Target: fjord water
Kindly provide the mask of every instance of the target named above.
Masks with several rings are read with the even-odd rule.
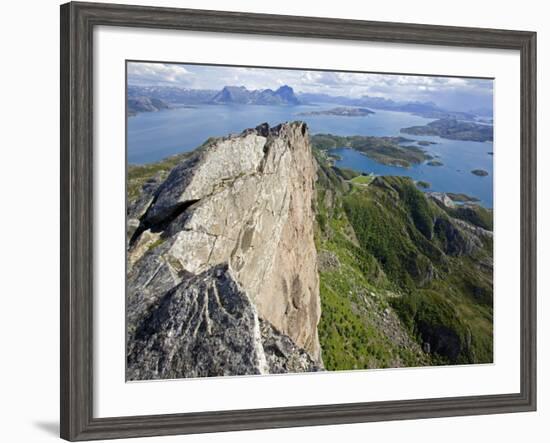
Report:
[[[430,166],[425,163],[416,165],[406,168],[383,165],[354,150],[347,148],[340,148],[331,150],[332,154],[338,155],[342,159],[336,162],[337,166],[356,169],[360,171],[377,175],[393,175],[408,176],[415,180],[428,182],[432,185],[427,191],[462,193],[478,198],[483,206],[491,208],[493,204],[493,156],[487,153],[493,151],[493,144],[476,142],[449,140],[434,137],[406,136],[418,140],[427,140],[436,142],[437,144],[424,147],[437,160],[442,162],[444,166]],[[470,172],[475,169],[482,169],[488,172],[488,176],[477,176]]]
[[[420,147],[442,162],[444,166],[430,166],[425,163],[407,168],[388,166],[376,162],[352,149],[340,148],[330,151],[342,158],[335,165],[378,175],[402,175],[431,183],[430,191],[464,193],[478,198],[484,206],[493,207],[493,156],[487,153],[493,151],[493,143],[448,140],[437,137],[419,136],[400,134],[400,128],[416,125],[424,125],[433,120],[407,113],[375,110],[375,114],[364,117],[355,117],[331,115],[298,115],[302,113],[333,108],[335,104],[325,105],[275,106],[263,105],[201,105],[193,107],[184,107],[154,112],[145,112],[128,118],[127,133],[127,154],[129,164],[142,164],[158,161],[168,156],[195,149],[210,137],[236,133],[264,122],[274,125],[287,121],[298,120],[306,121],[312,133],[328,133],[339,135],[403,136],[416,141],[425,140],[437,143]],[[474,168],[488,171],[488,176],[480,177],[470,173]],[[413,141],[403,145],[416,145]]]
[[[330,133],[338,135],[374,135],[378,136],[397,134],[402,127],[424,124],[430,120],[404,113],[381,111],[367,117],[350,117],[330,115],[313,116],[298,114],[332,108],[336,105],[316,106],[222,105],[203,105],[187,108],[183,107],[155,112],[144,112],[128,118],[128,161],[132,164],[140,164],[158,161],[170,155],[195,149],[210,137],[226,135],[230,133],[239,133],[248,128],[254,127],[264,122],[274,125],[287,121],[298,120],[306,121],[312,133]]]

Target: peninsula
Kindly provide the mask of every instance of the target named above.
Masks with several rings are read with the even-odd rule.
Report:
[[[375,113],[369,109],[365,108],[356,108],[340,107],[336,107],[331,109],[318,111],[304,112],[297,114],[299,116],[310,116],[331,115],[353,117],[361,117],[370,115]]]
[[[439,119],[422,126],[414,126],[400,129],[402,133],[414,135],[438,136],[445,139],[471,141],[484,142],[493,140],[493,126],[485,124],[480,124],[471,122],[467,122],[454,119]]]
[[[340,136],[329,134],[316,134],[311,137],[311,141],[314,147],[320,150],[327,150],[345,147],[353,149],[382,164],[387,165],[408,168],[413,164],[419,164],[427,160],[431,160],[432,156],[428,154],[422,149],[416,146],[407,146],[401,144],[413,141],[402,137],[392,137],[386,136],[382,137],[372,136]]]

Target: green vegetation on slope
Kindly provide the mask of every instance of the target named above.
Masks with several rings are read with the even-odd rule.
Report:
[[[449,208],[445,207],[444,209],[450,216],[467,222],[473,225],[492,231],[493,229],[493,215],[492,211],[481,206],[475,205],[464,205],[462,206],[458,206],[454,208]]]
[[[376,177],[366,186],[352,185],[360,176],[346,180],[325,163],[323,156],[317,151],[319,167],[316,243],[321,257],[330,255],[332,266],[320,263],[322,316],[318,327],[325,365],[329,370],[437,364],[480,363],[492,361],[492,237],[478,236],[463,228],[453,218],[459,218],[477,226],[492,228],[492,213],[480,207],[441,208],[417,189],[413,181],[403,177]]]
[[[356,184],[363,185],[367,185],[371,183],[374,179],[374,175],[359,175],[350,180],[351,183]]]
[[[317,220],[316,242],[320,257],[329,257],[331,265],[320,263],[320,285],[322,313],[319,325],[319,336],[323,351],[323,360],[326,368],[330,370],[341,370],[424,365],[430,360],[415,342],[409,338],[396,315],[391,310],[389,300],[397,295],[393,290],[395,286],[389,282],[380,266],[372,255],[359,246],[342,204],[342,196],[352,191],[352,186],[341,178],[335,170],[321,160],[317,187],[318,195],[316,206]]]

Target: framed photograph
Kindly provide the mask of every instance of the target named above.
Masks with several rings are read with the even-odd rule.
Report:
[[[536,34],[532,32],[69,2],[61,7],[61,437],[70,441],[530,411],[536,410]]]

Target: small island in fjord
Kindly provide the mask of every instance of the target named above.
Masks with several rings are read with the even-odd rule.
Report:
[[[475,169],[471,171],[471,173],[477,176],[484,177],[484,176],[488,176],[488,172],[482,169]]]
[[[423,146],[427,146],[437,144],[436,142],[429,141],[425,140],[421,140],[417,142],[418,145]]]
[[[440,161],[438,160],[431,160],[426,163],[429,166],[437,167],[445,165]]]
[[[332,115],[340,116],[357,117],[367,116],[375,113],[369,109],[365,108],[336,107],[331,109],[318,111],[304,112],[296,114],[299,116],[309,116]]]

